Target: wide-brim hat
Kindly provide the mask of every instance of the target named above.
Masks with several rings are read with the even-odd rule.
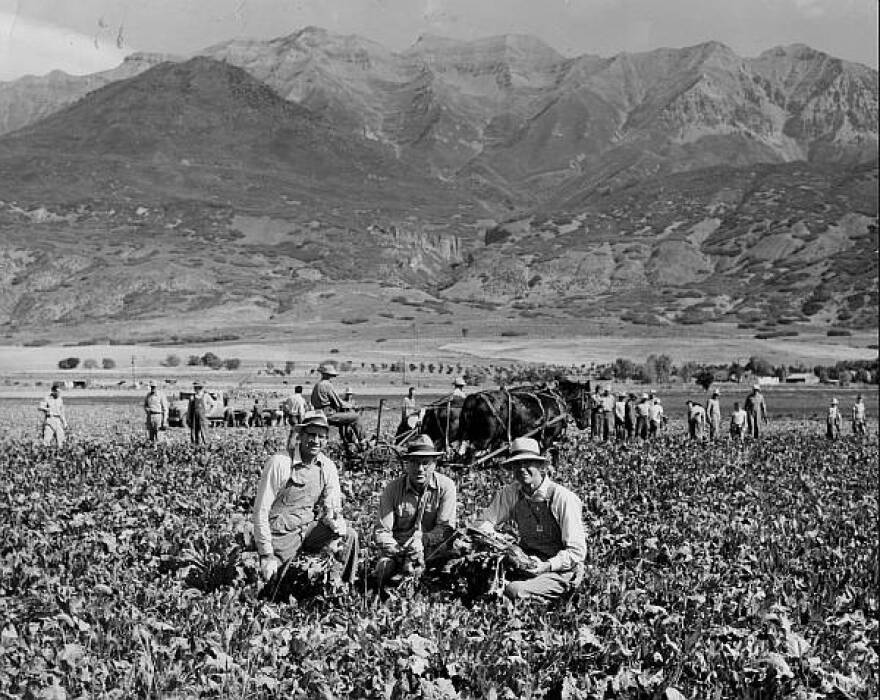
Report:
[[[453,380],[453,385],[457,387],[463,387],[467,385],[465,381],[462,377],[458,377]]]
[[[832,398],[830,403],[835,405],[839,403],[838,399],[836,398]]]
[[[406,451],[403,455],[403,459],[413,459],[422,457],[429,458],[437,457],[445,453],[436,450],[433,440],[427,434],[420,434],[408,442],[406,446]]]
[[[328,363],[320,365],[318,369],[319,373],[333,376],[337,376],[339,374],[336,368],[331,364]]]
[[[718,396],[720,395],[720,391],[718,389],[714,389],[712,392],[713,397],[714,396]]]
[[[641,395],[641,399],[644,400],[645,400],[649,399],[649,395],[646,393],[642,393]]]
[[[514,466],[526,462],[538,463],[546,465],[551,461],[549,459],[540,454],[540,447],[537,441],[531,438],[517,438],[512,441],[509,449],[511,456],[503,462],[503,466]]]
[[[325,429],[329,432],[330,427],[326,416],[323,411],[317,410],[305,412],[300,423],[295,426],[295,431],[302,432],[311,427],[317,427]]]
[[[153,387],[157,387],[158,385],[156,381],[155,380],[151,380],[148,382],[148,386]]]
[[[204,388],[204,383],[200,381],[194,381],[193,383],[193,387],[196,388]]]
[[[753,384],[753,390],[760,390],[761,387],[760,384],[756,383],[757,384]]]

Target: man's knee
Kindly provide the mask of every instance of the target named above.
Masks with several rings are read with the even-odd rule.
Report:
[[[504,590],[504,594],[508,599],[513,600],[524,599],[529,597],[531,592],[530,592],[527,581],[514,581],[507,584]]]

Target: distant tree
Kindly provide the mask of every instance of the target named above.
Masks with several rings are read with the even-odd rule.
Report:
[[[781,383],[785,382],[788,375],[788,369],[784,364],[779,366],[775,367],[774,371],[774,375]]]
[[[427,368],[429,373],[432,374],[434,373],[435,369],[435,365],[432,363],[428,363]]]
[[[268,372],[271,373],[275,368],[274,362],[270,361],[265,362],[265,367]]]
[[[169,354],[160,364],[165,367],[178,367],[181,363],[180,357],[174,354]]]
[[[695,378],[702,368],[698,363],[690,361],[684,363],[678,368],[677,373],[678,375],[684,383],[688,383],[693,378]]]
[[[111,370],[116,368],[116,361],[111,358],[102,358],[102,368],[105,370]]]
[[[420,362],[419,366],[419,370],[421,373],[425,373],[426,367],[426,366],[425,362]]]
[[[339,371],[344,372],[348,372],[352,371],[353,367],[352,361],[343,361],[339,366]]]
[[[295,370],[295,361],[289,360],[285,362],[284,373],[288,375],[292,374]]]
[[[409,363],[408,368],[410,372],[415,372],[417,369],[417,365],[414,363]]]
[[[838,372],[838,380],[841,386],[847,386],[851,383],[852,379],[852,373],[848,369],[844,369]]]
[[[714,372],[708,369],[703,369],[698,372],[695,377],[695,382],[707,392],[715,380]]]
[[[638,371],[638,367],[636,363],[626,358],[618,358],[614,361],[613,368],[614,376],[619,380],[627,380],[635,377]],[[586,369],[586,365],[582,364],[580,369],[584,370]]]
[[[235,370],[239,369],[242,361],[238,358],[228,358],[223,361],[223,367],[227,370]]]
[[[69,357],[63,359],[58,362],[59,369],[67,370],[68,369],[74,369],[80,364],[80,359],[76,357]]]
[[[209,351],[202,355],[200,359],[200,363],[204,366],[212,368],[217,368],[222,367],[222,359],[214,353]]]
[[[90,370],[98,368],[98,364],[96,360],[92,358],[87,358],[83,364],[83,368]]]
[[[773,376],[774,372],[772,364],[764,358],[756,356],[751,356],[745,368],[758,376]]]
[[[466,383],[471,386],[479,386],[486,380],[487,376],[486,372],[482,368],[474,366],[475,367],[468,367],[463,374],[463,378]]]
[[[649,382],[654,383],[668,383],[672,372],[672,365],[671,358],[665,354],[661,355],[652,355],[648,356],[645,365],[646,372]]]
[[[600,378],[603,380],[610,380],[614,379],[614,371],[612,366],[605,366],[600,373]]]
[[[202,363],[201,357],[198,355],[190,355],[187,360],[187,366],[200,366]]]

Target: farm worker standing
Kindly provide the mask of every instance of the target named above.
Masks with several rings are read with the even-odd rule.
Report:
[[[653,438],[657,436],[662,426],[664,417],[664,410],[661,402],[659,398],[655,398],[648,401],[649,431],[649,436]]]
[[[419,407],[415,397],[415,387],[409,387],[407,395],[403,398],[402,413],[401,418],[402,422],[407,422],[410,417],[419,416]]]
[[[464,401],[466,395],[463,388],[466,386],[465,380],[461,377],[456,377],[453,383],[453,390],[451,394],[451,398],[453,402]]]
[[[193,384],[195,393],[190,399],[188,406],[188,420],[190,428],[191,443],[196,445],[208,443],[208,417],[212,411],[215,403],[213,398],[205,391],[202,383],[197,381]]]
[[[257,489],[253,514],[254,536],[260,559],[260,570],[265,581],[269,580],[301,551],[309,553],[333,550],[335,559],[331,572],[333,584],[351,583],[356,575],[359,555],[358,533],[342,518],[342,497],[336,464],[322,453],[327,443],[330,426],[324,414],[317,410],[305,413],[301,423],[290,431],[287,448],[267,459]]]
[[[841,415],[839,409],[839,403],[837,398],[832,398],[831,403],[827,411],[826,424],[826,435],[828,439],[835,440],[840,437],[841,427]]]
[[[687,403],[687,409],[689,432],[690,437],[698,440],[702,440],[706,421],[706,413],[704,408],[699,404],[689,400]]]
[[[157,442],[159,435],[159,431],[165,429],[167,424],[169,405],[166,397],[163,392],[157,391],[157,383],[154,379],[149,382],[149,391],[145,397],[143,405],[146,416],[146,428],[148,437],[151,442]]]
[[[758,438],[760,437],[762,427],[768,423],[767,409],[765,401],[759,384],[755,384],[752,391],[745,400],[745,408],[748,418],[748,432],[751,437]]]
[[[322,411],[329,415],[328,420],[329,424],[338,427],[341,439],[346,444],[350,442],[346,435],[347,430],[352,430],[355,439],[362,448],[366,446],[365,434],[358,413],[353,410],[353,406],[340,398],[332,383],[332,377],[339,375],[336,369],[332,364],[323,364],[318,368],[322,378],[313,388],[311,396],[311,403],[313,410]]]
[[[601,387],[597,385],[593,393],[590,398],[591,432],[591,438],[595,439],[601,435],[601,418],[602,404]]]
[[[650,412],[650,408],[649,397],[647,393],[643,393],[639,402],[636,406],[636,436],[644,440],[648,438],[648,427]]]
[[[615,431],[616,439],[621,442],[625,440],[627,436],[626,421],[627,405],[625,393],[619,393],[615,405],[614,409]]]
[[[719,397],[720,393],[717,388],[713,390],[711,398],[707,401],[706,412],[710,439],[716,439],[720,434],[721,416],[720,401]]]
[[[603,393],[601,405],[602,417],[602,436],[604,441],[609,441],[614,437],[615,429],[615,420],[614,415],[616,402],[613,394],[606,388]]]
[[[419,435],[408,443],[405,456],[406,473],[388,483],[381,494],[375,538],[381,554],[374,570],[374,575],[379,586],[400,570],[405,574],[423,570],[427,564],[436,563],[447,558],[448,550],[444,547],[456,528],[456,486],[453,480],[435,470],[437,459],[444,452],[437,451],[430,436]]]
[[[861,436],[866,435],[866,410],[862,395],[859,394],[852,408],[851,414],[853,434]]]
[[[505,596],[513,600],[527,598],[551,600],[578,586],[582,579],[586,547],[581,500],[570,490],[550,480],[547,474],[549,460],[541,455],[537,441],[530,438],[517,438],[510,445],[511,456],[503,464],[513,472],[514,481],[501,489],[476,522],[476,527],[489,534],[493,533],[496,526],[509,521],[516,522],[521,552],[515,552],[507,561],[513,565],[515,580],[511,581],[504,590]]]
[[[632,440],[636,433],[637,421],[637,401],[634,393],[630,393],[626,403],[625,424],[627,440]]]
[[[731,416],[730,427],[730,434],[732,438],[738,438],[741,442],[744,438],[748,416],[746,412],[742,407],[741,409],[739,402],[734,402],[733,409]]]
[[[284,402],[283,406],[286,422],[289,426],[294,426],[301,422],[303,416],[309,407],[303,395],[303,386],[297,385],[294,390],[294,394]]]
[[[60,388],[57,383],[52,385],[49,396],[45,397],[39,404],[38,410],[43,413],[42,434],[43,445],[50,445],[54,441],[59,448],[63,445],[65,438],[65,430],[69,429],[65,413],[63,401],[60,395]]]

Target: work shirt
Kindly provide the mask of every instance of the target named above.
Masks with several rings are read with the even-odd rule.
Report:
[[[621,422],[625,421],[626,409],[626,401],[618,400],[615,404],[614,413],[617,420]]]
[[[609,396],[603,396],[602,399],[601,405],[603,412],[610,413],[614,412],[616,402],[613,396],[607,395]]]
[[[284,405],[284,409],[287,415],[294,417],[297,423],[301,422],[304,413],[308,410],[306,401],[302,394],[295,393],[286,400]]]
[[[525,552],[536,551],[544,555],[552,571],[559,572],[571,570],[584,561],[586,554],[585,532],[582,517],[582,503],[576,494],[546,477],[538,488],[530,497],[523,491],[520,482],[509,483],[497,493],[490,504],[483,512],[475,527],[491,533],[497,525],[512,520],[516,522],[520,533],[520,544]],[[557,530],[554,534],[546,524],[548,513]]]
[[[191,399],[192,410],[195,415],[202,417],[209,415],[214,408],[215,402],[209,393],[204,391],[201,391],[193,395]]]
[[[319,454],[312,465],[304,466],[297,446],[292,455],[287,451],[276,454],[267,459],[258,485],[254,505],[253,520],[255,541],[259,555],[269,555],[273,553],[272,531],[270,524],[270,511],[276,510],[279,505],[276,501],[280,493],[289,486],[307,482],[306,477],[309,471],[319,470],[322,488],[312,507],[314,515],[311,520],[318,519],[321,513],[341,513],[342,497],[337,468],[334,462],[323,454]]]
[[[417,402],[414,398],[410,398],[409,396],[405,396],[403,400],[403,417],[406,418],[415,415],[419,415],[419,408]]]
[[[716,424],[720,422],[721,418],[720,401],[715,398],[710,398],[707,403],[706,412],[709,420],[715,422]]]
[[[733,411],[731,415],[731,425],[737,426],[741,427],[745,425],[747,420],[747,414],[744,409],[740,408],[740,409]]]
[[[646,399],[637,404],[636,405],[636,412],[638,416],[646,418],[649,416],[651,403],[650,405]]]
[[[451,397],[453,400],[458,399],[464,400],[467,397],[462,387],[455,387],[451,393]]]
[[[456,486],[454,481],[447,476],[434,472],[426,483],[423,493],[419,494],[411,484],[408,476],[404,475],[390,482],[383,491],[380,498],[377,527],[375,531],[375,540],[381,550],[391,552],[410,538],[417,528],[421,530],[425,549],[435,548],[451,535],[456,526],[457,517]]]
[[[328,412],[340,411],[344,409],[344,403],[338,395],[332,383],[329,379],[322,379],[313,388],[311,396],[311,402],[313,409]]]
[[[168,401],[163,393],[156,391],[151,391],[146,396],[144,400],[144,409],[147,414],[160,414],[167,417],[168,409]]]
[[[837,425],[839,426],[841,418],[838,406],[833,405],[828,407],[827,414],[827,423]]]
[[[705,421],[706,415],[705,409],[701,405],[697,404],[693,404],[689,410],[688,417],[690,421],[703,423]]]
[[[765,401],[763,395],[759,392],[754,392],[745,399],[745,408],[746,412],[760,419],[766,419],[767,410]]]
[[[61,397],[54,397],[50,395],[42,400],[39,405],[39,410],[45,413],[46,418],[60,418],[64,422],[66,421],[65,417],[63,401]]]
[[[648,410],[648,414],[651,421],[655,423],[661,423],[664,411],[662,405],[656,402],[652,404],[649,404]]]
[[[862,402],[856,402],[852,408],[852,420],[857,422],[865,420],[865,404]]]

